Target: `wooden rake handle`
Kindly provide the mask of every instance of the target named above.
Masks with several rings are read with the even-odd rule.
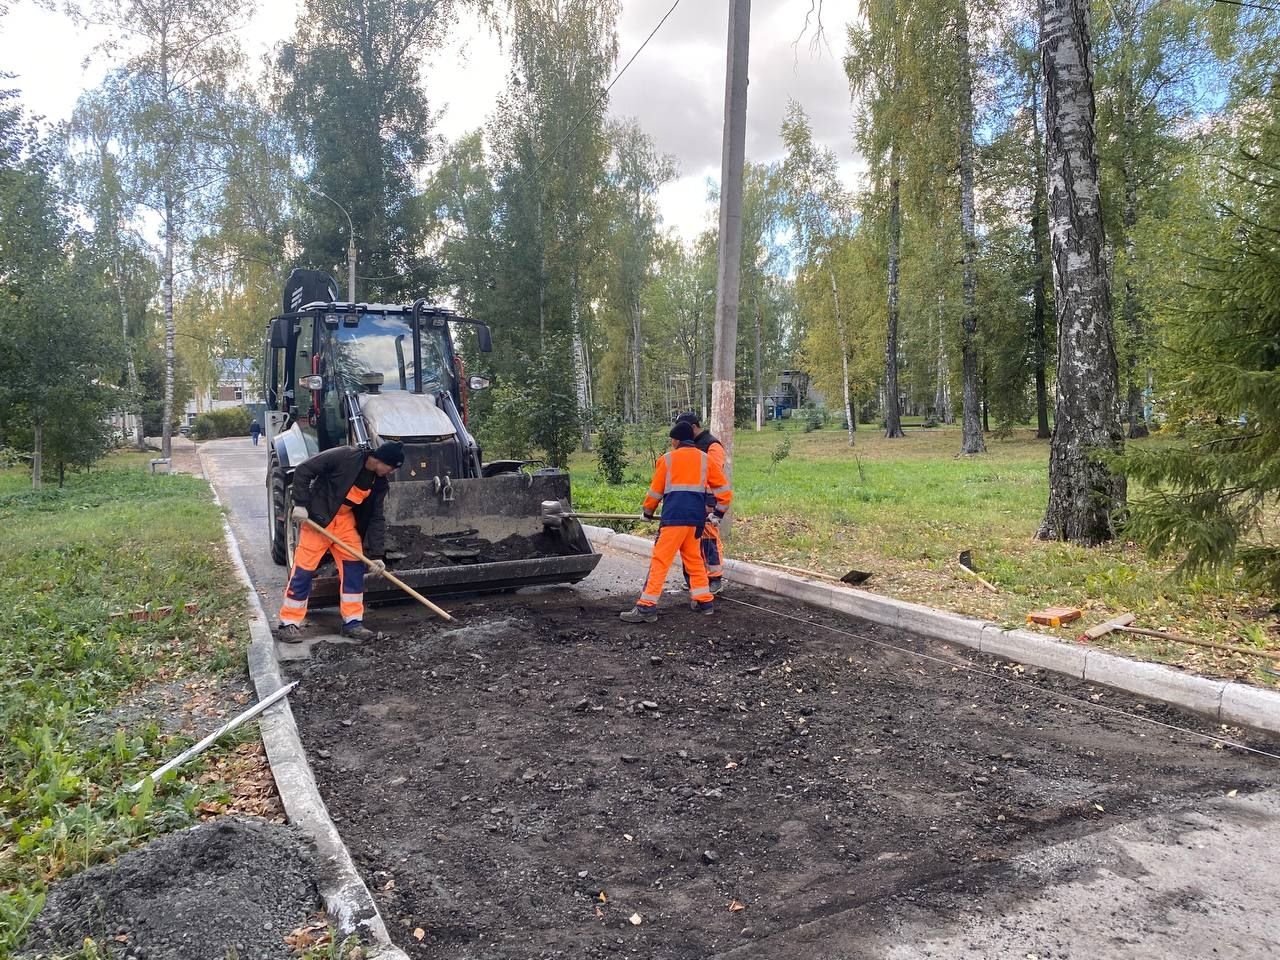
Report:
[[[455,619],[448,613],[402,581],[389,571],[384,570],[382,575],[405,592],[444,620],[451,621]],[[316,531],[347,553],[353,555],[369,567],[373,567],[373,561],[356,549],[340,540],[319,524],[309,518],[303,521],[304,525]]]

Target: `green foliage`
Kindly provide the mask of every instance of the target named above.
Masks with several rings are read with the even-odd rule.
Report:
[[[118,374],[118,340],[103,318],[107,295],[96,250],[71,227],[53,171],[48,147],[16,109],[2,109],[0,119],[10,129],[0,130],[0,141],[16,145],[0,171],[0,329],[0,433],[43,458],[49,466],[88,466],[106,450],[110,437],[103,421],[118,399],[109,385]],[[12,94],[0,93],[0,107]]]
[[[600,420],[596,440],[597,469],[600,476],[610,485],[622,484],[627,461],[625,450],[625,434],[621,419],[615,416],[605,416]]]
[[[790,436],[785,436],[770,453],[770,459],[769,474],[772,475],[777,466],[783,461],[788,458],[791,452],[791,445],[792,441]]]
[[[500,383],[492,392],[492,406],[478,428],[487,455],[524,459],[534,450],[541,451],[547,463],[553,466],[564,466],[577,443],[581,426],[576,395],[571,378],[566,377],[569,350],[565,343],[552,341],[546,351],[532,357],[523,358],[524,376],[521,381]]]
[[[248,435],[252,418],[248,409],[244,407],[234,407],[208,411],[197,416],[192,426],[191,437],[195,440],[204,440],[228,437],[242,437]]]
[[[1223,185],[1222,215],[1207,221],[1198,273],[1182,304],[1172,309],[1167,319],[1172,351],[1180,360],[1182,372],[1176,387],[1177,406],[1171,407],[1181,434],[1179,443],[1133,452],[1122,461],[1125,473],[1152,491],[1134,505],[1127,533],[1144,541],[1154,554],[1185,550],[1180,569],[1184,574],[1241,564],[1249,579],[1274,591],[1280,588],[1280,549],[1263,532],[1280,493],[1280,295],[1280,264],[1275,255],[1273,224],[1280,220],[1280,95],[1270,95],[1265,118],[1247,128],[1235,166],[1235,177]]]
[[[227,626],[228,618],[239,615],[241,598],[219,549],[221,521],[204,482],[185,476],[160,476],[109,468],[70,478],[64,489],[26,490],[22,472],[0,472],[0,525],[6,530],[6,549],[0,557],[0,738],[0,906],[0,956],[15,948],[38,909],[49,880],[112,857],[160,833],[192,822],[198,802],[226,798],[225,783],[195,784],[199,764],[135,795],[125,789],[190,741],[186,737],[163,735],[154,724],[130,723],[127,712],[113,713],[122,697],[163,671],[165,683],[179,683],[210,671],[208,664],[223,647],[238,647],[241,638]],[[157,622],[113,621],[108,614],[149,603],[172,604],[200,597],[201,613]]]

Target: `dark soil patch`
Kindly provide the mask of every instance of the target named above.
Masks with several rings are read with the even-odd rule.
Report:
[[[823,943],[824,955],[858,958],[864,934],[891,922],[900,899],[944,911],[984,889],[1017,889],[1002,864],[1012,855],[1171,808],[1208,794],[1275,783],[1274,766],[1187,737],[960,669],[971,657],[985,670],[1176,723],[1198,725],[1194,718],[1092,686],[984,658],[773,598],[758,601],[767,611],[721,599],[714,620],[668,604],[656,625],[630,626],[616,618],[632,597],[587,606],[561,592],[474,601],[452,608],[463,627],[421,626],[384,645],[319,650],[292,701],[320,788],[398,943],[416,958],[607,957],[707,958],[738,948],[744,956],[770,956],[769,935],[841,912],[841,944]],[[821,622],[903,647],[889,650],[821,628]],[[945,662],[922,661],[907,651],[923,651]]]
[[[425,537],[417,527],[392,527],[387,530],[387,543],[389,566],[393,569],[422,569],[547,557],[575,555],[578,551],[555,533],[540,532],[534,535],[512,535],[495,542],[465,535],[445,538]]]
[[[124,855],[112,864],[90,868],[54,885],[27,945],[28,956],[69,953],[79,948],[86,937],[92,937],[105,956],[130,960],[225,960],[229,955],[255,960],[291,957],[283,939],[318,908],[319,898],[313,879],[315,854],[296,830],[254,819],[225,817],[156,840],[142,848]]]

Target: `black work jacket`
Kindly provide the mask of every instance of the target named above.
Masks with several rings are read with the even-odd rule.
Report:
[[[345,445],[311,457],[296,468],[293,483],[294,504],[307,507],[311,519],[323,526],[332,522],[369,455],[367,451]],[[381,556],[385,550],[385,522],[383,503],[389,487],[388,479],[375,476],[369,495],[354,510],[358,530],[361,536],[364,553],[369,556]]]

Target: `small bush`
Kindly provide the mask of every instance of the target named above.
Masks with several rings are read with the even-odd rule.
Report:
[[[600,421],[597,437],[597,470],[601,478],[609,485],[616,486],[623,483],[627,461],[623,425],[617,416],[605,416]]]
[[[198,415],[192,426],[191,437],[195,440],[204,440],[228,437],[238,437],[248,435],[251,419],[248,408],[236,407],[214,410]]]
[[[771,476],[778,464],[789,456],[791,447],[791,437],[787,435],[770,454],[770,463],[769,472]]]

